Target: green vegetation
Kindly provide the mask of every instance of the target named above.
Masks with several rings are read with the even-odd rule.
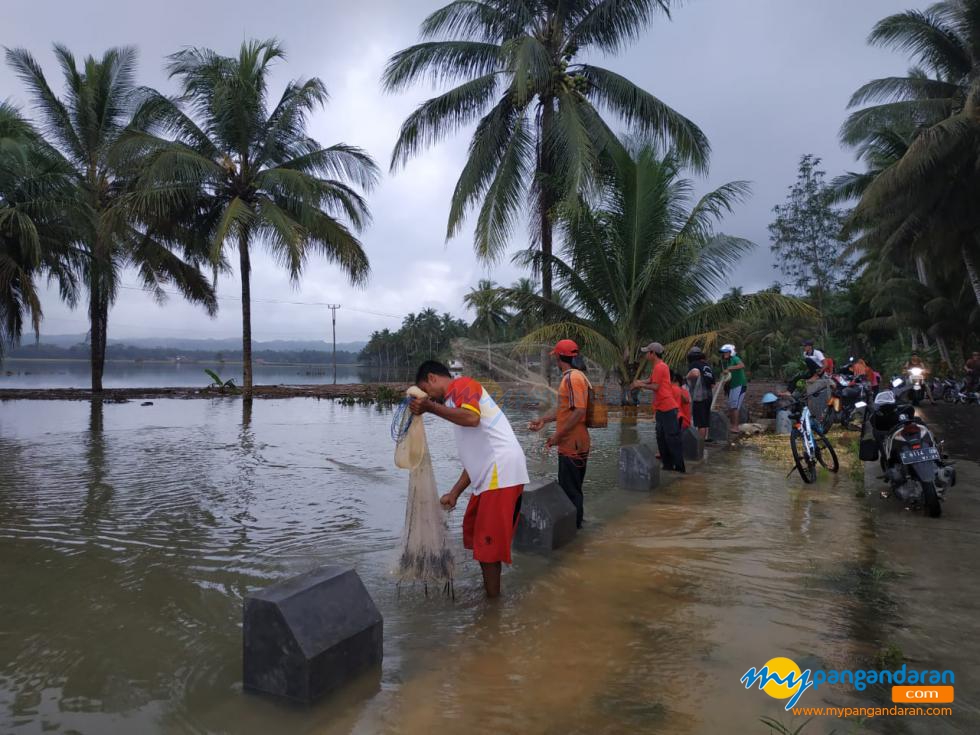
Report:
[[[615,52],[637,38],[658,10],[669,14],[672,0],[571,0],[567,2],[531,4],[516,0],[488,3],[454,0],[422,21],[422,42],[392,56],[382,81],[388,91],[398,91],[427,78],[435,82],[461,82],[458,86],[421,104],[403,123],[392,157],[392,169],[463,126],[478,121],[451,203],[447,233],[449,239],[458,233],[467,214],[478,207],[474,246],[479,256],[491,262],[502,256],[523,210],[531,210],[533,236],[542,254],[542,298],[552,300],[553,231],[558,207],[573,205],[600,168],[608,150],[618,147],[616,137],[598,111],[604,107],[635,130],[672,143],[679,158],[702,171],[706,170],[710,144],[697,126],[651,94],[616,73],[581,61],[582,57]]]
[[[237,394],[241,392],[235,383],[234,379],[223,380],[217,373],[209,369],[205,369],[204,371],[212,381],[208,388],[215,389],[222,393],[227,393]]]
[[[752,294],[713,303],[709,295],[723,284],[731,268],[753,243],[715,232],[714,225],[749,193],[746,182],[730,182],[695,201],[692,182],[682,177],[683,165],[676,154],[660,155],[652,143],[634,142],[617,158],[617,168],[606,176],[594,206],[583,201],[564,212],[561,220],[564,245],[562,257],[548,256],[534,249],[524,252],[521,262],[539,269],[548,261],[568,304],[557,304],[532,293],[505,292],[510,297],[544,313],[548,323],[525,336],[525,345],[556,341],[560,337],[575,337],[589,356],[605,365],[615,366],[622,385],[636,377],[638,348],[654,337],[668,343],[676,360],[695,342],[713,348],[721,330],[734,320],[764,313],[771,319],[814,312],[798,300],[775,293]]]
[[[86,57],[80,67],[69,49],[55,45],[54,52],[63,73],[64,97],[57,97],[35,58],[25,49],[7,49],[6,60],[26,86],[43,127],[43,134],[16,121],[17,113],[8,106],[3,109],[7,129],[20,127],[19,139],[10,151],[5,145],[2,158],[15,162],[11,168],[4,167],[0,187],[0,213],[5,251],[13,254],[11,269],[20,286],[0,286],[5,291],[20,290],[19,305],[13,309],[7,296],[5,336],[19,338],[23,323],[9,319],[8,314],[29,312],[36,332],[41,309],[29,280],[51,273],[59,279],[63,298],[74,305],[80,284],[87,291],[91,349],[92,391],[101,391],[109,310],[117,296],[122,268],[134,268],[143,286],[162,300],[164,284],[176,286],[186,298],[203,304],[211,314],[217,309],[212,286],[199,268],[206,255],[191,242],[181,242],[167,222],[133,206],[140,193],[141,161],[127,154],[126,139],[136,124],[132,102],[138,93],[135,83],[136,51],[131,48],[112,48],[100,58]]]
[[[355,234],[369,221],[368,205],[354,187],[369,190],[377,179],[377,169],[370,157],[359,149],[342,143],[325,148],[306,134],[307,116],[327,102],[327,90],[318,78],[290,82],[272,110],[266,103],[271,65],[285,56],[281,45],[276,41],[244,42],[237,57],[223,57],[209,49],[186,49],[170,56],[169,73],[180,81],[183,95],[179,102],[155,92],[147,92],[136,119],[148,132],[128,135],[129,153],[142,161],[137,208],[155,217],[168,218],[183,225],[185,235],[207,253],[215,268],[223,264],[225,247],[237,248],[242,289],[244,395],[250,397],[252,389],[250,251],[255,242],[262,242],[297,281],[310,255],[320,255],[339,265],[353,283],[365,283],[369,270],[368,258]]]
[[[530,246],[515,257],[530,273],[508,287],[483,279],[465,297],[473,323],[429,309],[408,315],[399,329],[375,332],[359,358],[370,366],[403,370],[428,357],[450,358],[453,339],[534,344],[574,336],[592,358],[627,382],[638,372],[638,346],[652,339],[668,342],[675,367],[694,342],[711,351],[720,341],[733,342],[755,378],[797,372],[802,339],[811,337],[838,362],[860,355],[885,375],[897,371],[913,348],[925,353],[936,373],[958,370],[980,335],[980,65],[980,11],[974,0],[949,0],[884,18],[873,28],[868,42],[907,54],[913,66],[907,76],[874,80],[855,91],[840,135],[865,168],[826,181],[817,156],[803,155],[798,175],[768,229],[783,282],[749,295],[728,285],[730,272],[753,243],[720,232],[721,221],[750,194],[747,184],[735,180],[696,200],[686,172],[707,173],[710,143],[695,124],[622,76],[585,60],[619,51],[675,4],[667,0],[579,0],[531,5],[513,0],[489,3],[454,0],[422,21],[421,42],[390,57],[381,84],[392,93],[425,81],[456,86],[423,103],[403,122],[390,162],[393,170],[471,122],[476,126],[449,208],[447,238],[457,235],[470,213],[475,214],[475,251],[487,263],[502,257],[519,221],[530,219]],[[33,120],[7,103],[0,104],[0,355],[44,318],[37,283],[52,279],[69,306],[88,298],[93,391],[101,391],[109,308],[116,299],[123,269],[133,268],[146,289],[163,300],[167,284],[212,313],[218,308],[211,275],[230,269],[235,249],[242,286],[242,389],[248,397],[252,390],[251,252],[264,245],[297,281],[311,256],[323,255],[358,285],[366,281],[370,264],[358,236],[370,220],[366,199],[380,172],[365,152],[344,143],[325,147],[308,135],[308,121],[328,98],[319,78],[290,81],[274,105],[267,102],[271,69],[285,54],[277,41],[245,41],[235,57],[192,47],[168,56],[166,69],[181,87],[173,98],[135,84],[135,50],[121,47],[78,62],[65,47],[54,47],[65,81],[59,98],[30,52],[8,49],[7,60],[31,94]]]

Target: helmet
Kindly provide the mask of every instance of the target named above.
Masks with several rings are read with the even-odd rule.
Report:
[[[690,349],[688,353],[688,357],[698,357],[703,356],[703,349],[699,346],[695,345]]]
[[[891,405],[895,405],[896,401],[893,391],[889,390],[885,390],[880,392],[879,392],[874,401],[876,407]]]
[[[768,405],[777,402],[779,399],[777,395],[771,392],[767,392],[761,399],[762,404]]]
[[[735,348],[733,344],[724,344],[718,352],[725,353],[723,352],[735,353]]]
[[[804,346],[810,346],[810,347],[814,346],[814,340],[812,339],[807,339],[802,342],[803,347]]]

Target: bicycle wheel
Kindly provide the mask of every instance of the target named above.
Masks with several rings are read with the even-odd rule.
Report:
[[[839,462],[838,457],[829,439],[824,434],[815,436],[816,458],[821,465],[832,473],[837,473],[839,469]]]
[[[799,430],[794,428],[791,433],[790,439],[792,452],[796,468],[804,483],[811,484],[815,483],[816,479],[816,465],[814,459],[809,456],[803,435]]]

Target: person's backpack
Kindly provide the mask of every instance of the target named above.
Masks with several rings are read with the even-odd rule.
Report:
[[[605,390],[601,387],[597,392],[583,372],[582,374],[587,385],[586,428],[606,428],[608,424],[608,407],[605,401]],[[574,401],[573,391],[570,383],[571,379],[572,369],[566,375],[565,379],[569,381],[568,389],[570,400]],[[574,403],[572,403],[572,408],[575,408]]]

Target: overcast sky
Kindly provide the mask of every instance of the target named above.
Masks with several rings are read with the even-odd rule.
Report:
[[[675,11],[672,22],[659,17],[635,47],[600,62],[625,75],[699,124],[714,147],[710,174],[700,185],[703,190],[737,178],[753,181],[754,197],[722,225],[725,232],[754,240],[758,248],[732,276],[732,283],[753,291],[775,280],[766,229],[773,207],[782,200],[804,152],[821,156],[830,177],[855,165],[851,153],[840,148],[836,137],[850,94],[868,79],[904,72],[908,63],[897,54],[865,45],[872,23],[890,13],[926,4],[917,0],[690,0]],[[111,45],[136,45],[140,54],[139,82],[170,93],[176,90],[163,71],[163,56],[185,46],[205,46],[233,55],[243,39],[277,37],[284,43],[289,58],[276,69],[271,96],[277,96],[289,78],[320,76],[332,96],[328,107],[313,118],[310,133],[322,143],[344,142],[364,147],[385,170],[402,119],[434,90],[422,86],[395,96],[382,94],[378,81],[387,57],[416,41],[419,21],[444,2],[420,0],[292,0],[278,4],[263,0],[171,0],[153,3],[111,0],[79,3],[5,0],[0,45],[27,48],[39,59],[52,83],[60,83],[50,44],[65,43],[77,56],[100,53]],[[254,255],[252,293],[256,301],[338,302],[338,341],[365,339],[374,328],[397,327],[405,313],[431,307],[467,318],[461,296],[483,276],[508,284],[522,274],[506,260],[489,270],[475,261],[471,228],[447,245],[444,238],[450,196],[463,162],[469,136],[466,131],[435,147],[383,182],[368,198],[375,221],[362,237],[373,268],[368,287],[354,290],[334,267],[313,261],[297,288],[264,252]],[[124,289],[110,316],[109,337],[152,336],[226,337],[240,334],[239,283],[234,275],[220,280],[221,312],[215,319],[174,297],[161,307],[143,292]],[[256,339],[329,337],[329,311],[322,306],[258,303],[253,308],[253,334]],[[83,311],[72,312],[58,302],[56,291],[46,292],[44,334],[82,333],[88,329]],[[7,67],[0,68],[0,96],[28,108],[23,88]],[[515,233],[514,251],[525,245],[524,230]]]

